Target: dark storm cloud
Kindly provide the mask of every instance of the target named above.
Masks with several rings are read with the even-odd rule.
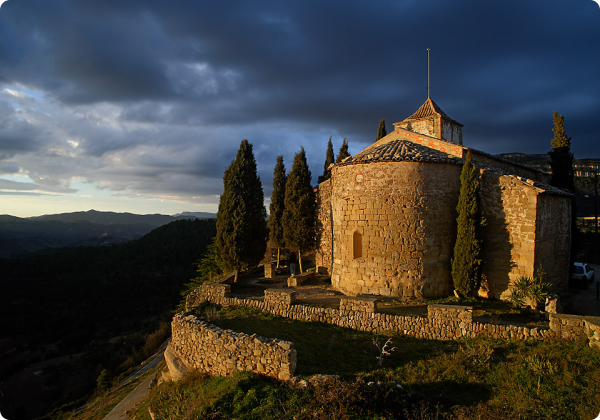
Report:
[[[9,0],[0,10],[0,83],[5,89],[0,101],[0,159],[27,174],[65,184],[75,176],[125,194],[170,195],[184,198],[217,195],[222,190],[221,177],[244,137],[253,143],[267,198],[277,154],[283,154],[289,171],[295,153],[304,145],[315,181],[322,171],[326,141],[332,135],[336,152],[346,136],[353,154],[373,142],[379,120],[385,117],[388,127],[412,114],[427,98],[427,48],[431,49],[431,95],[449,116],[464,124],[464,143],[491,153],[514,152],[546,153],[552,136],[552,110],[565,115],[567,134],[572,137],[576,157],[600,156],[596,118],[600,111],[600,8],[590,0],[546,0],[487,2],[427,0],[385,1],[220,2],[194,1]],[[40,93],[29,97],[13,95],[23,89]]]

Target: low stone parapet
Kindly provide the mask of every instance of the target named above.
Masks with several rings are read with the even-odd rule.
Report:
[[[296,291],[293,291],[281,289],[267,289],[264,293],[264,302],[271,307],[276,310],[283,310],[287,308],[295,303],[297,294]]]
[[[352,297],[340,297],[340,306],[339,308],[341,312],[360,312],[373,313],[377,312],[377,302],[379,302],[378,298]]]
[[[199,304],[204,301],[210,301],[214,303],[224,298],[229,298],[231,291],[231,285],[224,283],[205,283],[190,293],[186,298],[186,311],[188,311]]]
[[[217,298],[229,297],[231,292],[231,287],[229,284],[215,283],[206,283],[201,286],[202,294],[208,298],[216,297]]]
[[[428,318],[435,319],[445,322],[472,323],[473,321],[473,307],[471,306],[452,305],[434,304],[430,304],[428,307]]]
[[[288,287],[297,287],[299,286],[309,279],[313,278],[315,274],[314,272],[306,272],[308,273],[298,274],[299,275],[289,277],[287,283],[288,283]]]
[[[557,336],[565,340],[574,340],[586,337],[585,326],[585,319],[581,316],[565,314],[549,314],[550,328]]]
[[[272,279],[276,277],[276,265],[272,263],[265,263],[264,266],[264,277],[270,279]]]
[[[473,306],[433,304],[428,306],[428,316],[408,316],[379,313],[377,309],[377,298],[340,297],[340,308],[324,308],[296,303],[296,292],[288,289],[267,289],[264,299],[253,299],[226,297],[221,292],[221,296],[204,299],[222,306],[246,306],[295,320],[321,322],[362,331],[377,332],[389,331],[419,338],[441,340],[453,340],[466,338],[485,337],[498,339],[533,340],[544,340],[557,336],[571,339],[588,334],[591,343],[597,343],[600,348],[600,318],[582,317],[571,315],[550,315],[552,328],[479,322],[473,321]]]
[[[317,274],[326,275],[330,274],[329,271],[328,267],[322,266],[317,266],[316,269]]]
[[[600,317],[586,316],[563,314],[549,314],[550,328],[557,336],[565,340],[588,339],[590,346],[600,348]]]
[[[168,365],[171,372],[171,366],[175,366],[175,371],[170,373],[175,381],[190,370],[204,372],[217,376],[227,376],[237,371],[247,371],[283,380],[291,380],[296,368],[296,352],[293,342],[226,330],[199,320],[195,316],[179,313],[172,320],[172,338],[167,350],[169,357]]]
[[[600,317],[586,317],[584,321],[584,331],[588,338],[590,347],[594,347],[600,350]]]

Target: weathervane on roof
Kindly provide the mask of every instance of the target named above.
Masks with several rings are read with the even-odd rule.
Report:
[[[430,64],[430,57],[429,59],[430,54],[430,50],[431,49],[427,48],[428,56],[428,76],[427,87],[428,99],[430,99],[430,70],[429,72]]]

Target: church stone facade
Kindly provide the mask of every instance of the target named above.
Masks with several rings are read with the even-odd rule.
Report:
[[[569,193],[549,186],[548,174],[462,146],[462,125],[450,118],[429,98],[416,113],[401,122],[394,124],[395,130],[359,153],[331,167],[331,179],[318,185],[318,232],[317,265],[326,269],[331,275],[333,287],[348,295],[375,295],[399,297],[443,297],[452,293],[451,262],[456,235],[456,210],[460,187],[460,175],[467,151],[471,150],[474,164],[479,170],[481,204],[486,222],[483,239],[484,280],[479,293],[488,297],[505,298],[511,281],[523,275],[531,276],[544,271],[548,279],[561,288],[568,282],[571,201]]]

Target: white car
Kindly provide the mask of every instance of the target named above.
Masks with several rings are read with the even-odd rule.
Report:
[[[588,264],[577,262],[575,262],[571,268],[570,280],[585,283],[594,281],[594,270]]]

